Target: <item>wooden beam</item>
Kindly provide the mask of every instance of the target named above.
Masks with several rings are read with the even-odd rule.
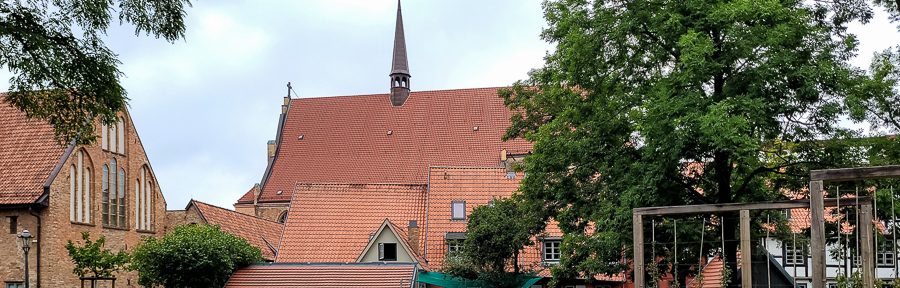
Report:
[[[634,288],[644,288],[645,286],[644,274],[645,270],[644,264],[643,237],[642,215],[634,213],[633,216],[633,251],[634,256],[633,260],[634,278]]]
[[[752,288],[752,257],[750,233],[750,217],[749,210],[740,210],[740,244],[741,258],[740,262],[741,268],[741,280],[743,288]]]
[[[864,205],[861,205],[860,209],[858,226],[860,238],[860,253],[862,269],[863,283],[863,287],[875,287],[875,275],[874,271],[875,267],[874,258],[873,240],[872,205],[868,204]]]
[[[783,209],[810,208],[810,200],[803,200],[782,201],[768,202],[742,203],[712,204],[673,206],[645,207],[632,209],[634,214],[658,216],[663,215],[688,214],[710,213],[733,212],[737,212],[743,210],[764,210]],[[837,205],[837,199],[824,199],[823,207],[833,207]],[[871,203],[871,197],[859,197],[859,204]],[[846,198],[844,200],[846,205]]]
[[[810,172],[811,181],[823,181],[827,182],[846,181],[883,178],[900,177],[900,165],[894,165],[890,166],[863,167],[855,168],[830,169],[822,170],[814,170]]]
[[[824,217],[824,209],[825,205],[823,189],[824,185],[824,181],[811,181],[809,187],[810,201],[809,205],[811,218],[810,250],[812,258],[812,283],[811,287],[826,287],[825,276],[826,278],[826,251]]]

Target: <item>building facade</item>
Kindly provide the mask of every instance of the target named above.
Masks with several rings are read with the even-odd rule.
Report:
[[[0,242],[0,285],[18,288],[24,280],[23,254],[17,243],[17,234],[27,229],[35,236],[29,255],[29,277],[32,287],[78,287],[81,281],[71,272],[74,267],[64,246],[70,241],[80,244],[82,232],[89,232],[93,240],[101,236],[107,237],[106,248],[113,250],[129,250],[140,242],[142,237],[156,237],[166,232],[165,201],[146,153],[127,110],[120,112],[117,123],[110,125],[96,124],[97,141],[90,145],[60,144],[55,140],[52,126],[44,121],[28,119],[24,113],[0,100],[0,196],[0,218],[4,227]],[[137,287],[136,273],[123,271],[116,274],[116,287]],[[112,283],[97,283],[104,288]]]

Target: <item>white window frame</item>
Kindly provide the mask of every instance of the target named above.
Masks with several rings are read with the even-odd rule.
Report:
[[[451,220],[465,220],[467,219],[466,210],[466,201],[462,200],[455,200],[451,201]],[[457,205],[461,205],[461,214],[463,215],[458,215],[457,212]]]
[[[807,261],[806,245],[800,243],[800,247],[794,247],[788,242],[783,242],[783,260],[785,266],[805,266]]]
[[[559,263],[561,256],[561,239],[545,239],[541,241],[542,245],[541,256],[543,261],[547,263]]]

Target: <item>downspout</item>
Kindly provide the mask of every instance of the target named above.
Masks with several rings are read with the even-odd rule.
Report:
[[[32,207],[29,207],[29,213],[36,218],[37,223],[36,230],[37,234],[36,239],[37,240],[36,253],[36,288],[41,288],[41,262],[42,256],[41,258],[42,234],[42,219],[39,214],[35,213]]]
[[[430,181],[431,171],[433,166],[429,165],[428,171],[426,192],[425,199],[425,217],[424,234],[423,257],[427,265],[429,261],[427,256],[428,248],[427,250],[428,244],[427,240],[429,232],[428,227],[429,221],[428,217],[429,217],[428,211],[429,205],[429,197],[431,185]]]

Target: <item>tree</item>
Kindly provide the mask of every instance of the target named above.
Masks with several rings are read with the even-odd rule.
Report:
[[[184,5],[190,5],[189,0],[161,0],[155,1],[133,0],[98,1],[80,0],[3,1],[0,5],[0,65],[13,73],[10,83],[11,91],[4,97],[6,102],[23,111],[30,117],[46,120],[54,126],[57,140],[67,142],[77,138],[82,144],[93,141],[94,122],[97,118],[107,123],[113,123],[116,113],[124,109],[126,104],[126,92],[119,82],[120,72],[116,66],[120,63],[113,52],[108,49],[102,39],[114,17],[112,13],[117,12],[119,22],[134,25],[136,35],[145,34],[161,37],[171,42],[184,36]]]
[[[532,237],[541,227],[540,223],[529,210],[524,208],[521,202],[514,198],[494,199],[490,205],[476,207],[473,211],[467,224],[466,238],[463,243],[462,252],[456,255],[449,255],[445,261],[444,272],[456,276],[480,281],[490,287],[520,287],[525,275],[518,264],[518,257],[520,252],[525,246],[533,244]]]
[[[202,225],[186,225],[175,228],[175,231],[159,239],[149,237],[144,239],[140,245],[133,250],[131,268],[139,273],[138,281],[140,285],[151,287],[159,285],[166,287],[223,287],[232,273],[237,269],[262,260],[261,251],[244,240],[220,230],[218,226]]]
[[[114,253],[108,249],[104,249],[106,239],[103,235],[96,241],[91,241],[89,232],[82,232],[82,238],[83,242],[80,246],[76,246],[70,239],[67,243],[66,248],[71,259],[75,266],[72,272],[81,277],[107,278],[112,277],[114,273],[122,269],[129,262],[129,256],[125,251],[121,251]]]
[[[842,119],[891,119],[870,101],[897,97],[887,77],[879,77],[847,63],[855,55],[857,40],[846,28],[851,21],[867,22],[872,16],[871,6],[864,1],[674,1],[640,0],[625,1],[555,0],[543,4],[548,25],[541,37],[557,46],[542,68],[532,71],[527,79],[500,93],[508,107],[516,112],[505,138],[523,137],[534,143],[533,153],[524,160],[527,174],[519,190],[547,219],[556,219],[565,234],[561,264],[554,267],[555,277],[620,273],[622,252],[631,255],[631,217],[632,207],[784,200],[781,189],[801,190],[809,169],[852,166],[862,161],[864,154],[838,140],[860,137],[858,132],[841,125]],[[735,272],[737,215],[722,215],[727,265]],[[679,236],[679,240],[699,238],[700,227],[694,227]],[[679,271],[681,284],[691,271]],[[871,123],[882,127],[890,120]]]

